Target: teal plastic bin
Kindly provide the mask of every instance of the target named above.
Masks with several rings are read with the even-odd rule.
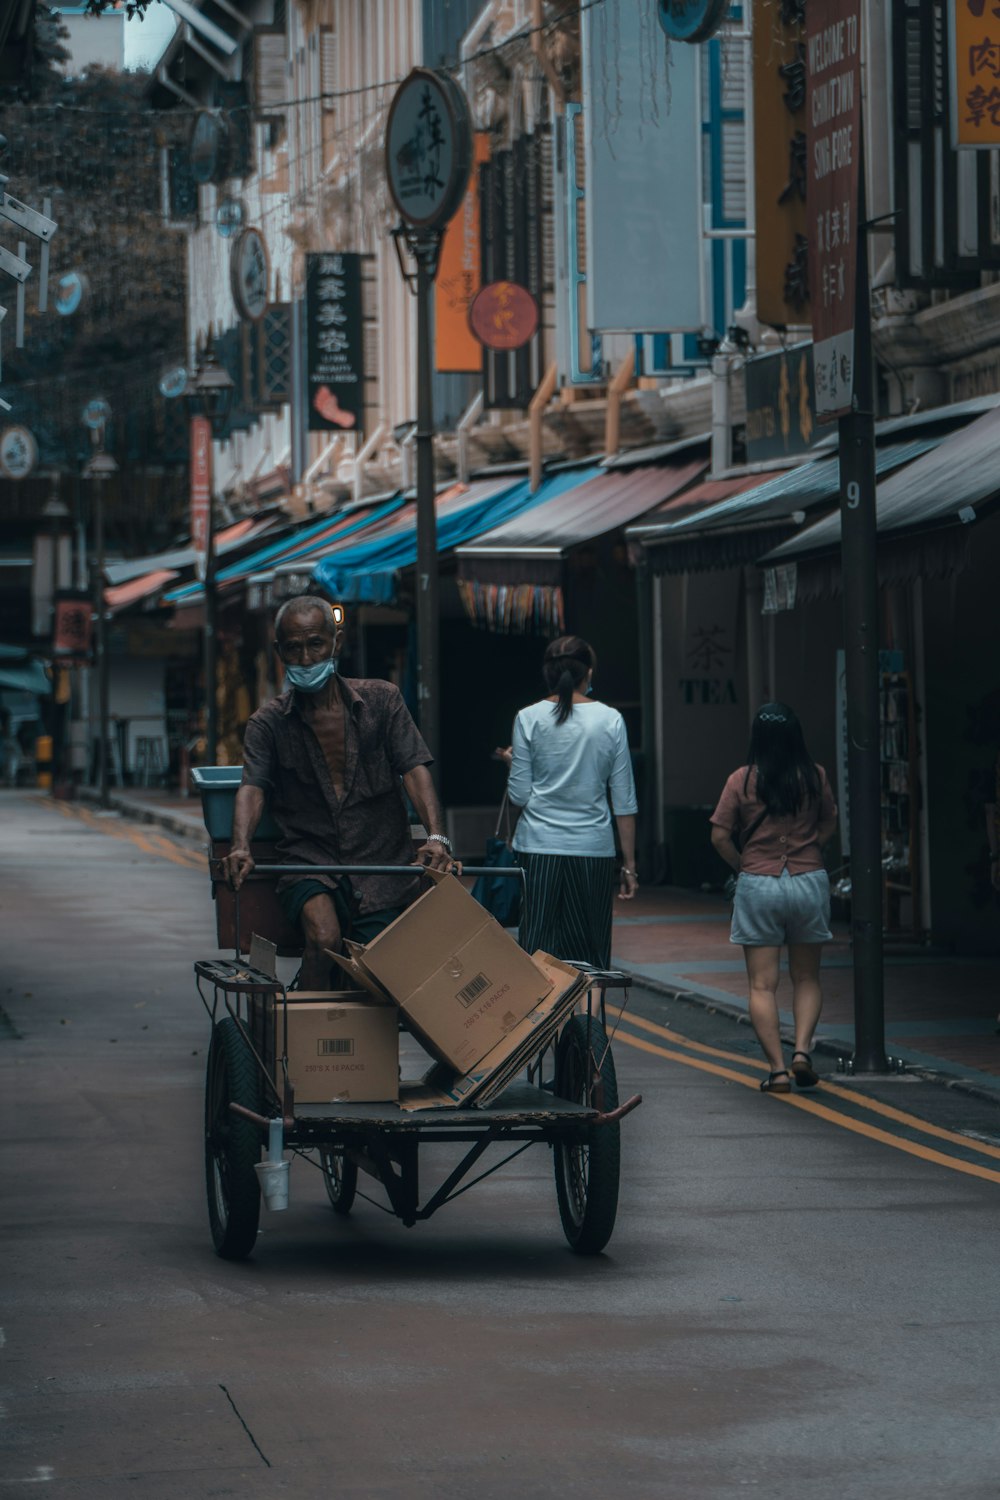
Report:
[[[242,781],[243,766],[201,766],[191,771],[191,780],[200,795],[205,826],[212,840],[229,841],[232,835],[233,813],[236,792]],[[281,838],[280,830],[266,809],[254,835],[254,841],[275,841]]]

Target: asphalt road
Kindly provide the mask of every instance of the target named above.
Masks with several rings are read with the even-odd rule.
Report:
[[[363,1202],[346,1222],[331,1214],[317,1172],[295,1163],[289,1212],[265,1217],[255,1258],[235,1265],[213,1256],[204,1207],[200,1111],[208,1024],[192,985],[191,960],[215,948],[207,880],[188,854],[160,836],[9,793],[0,795],[0,917],[5,959],[0,986],[0,1241],[0,1496],[113,1497],[433,1497],[671,1497],[722,1500],[749,1490],[816,1497],[1000,1497],[998,1394],[1000,1159],[975,1176],[758,1093],[717,1057],[711,1071],[674,1058],[649,1029],[616,1049],[621,1086],[646,1101],[623,1125],[623,1194],[617,1231],[603,1258],[576,1259],[561,1239],[548,1152],[538,1148],[413,1231]]]

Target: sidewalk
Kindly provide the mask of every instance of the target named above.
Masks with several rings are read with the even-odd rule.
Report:
[[[997,1033],[997,1014],[1000,1009],[1000,956],[969,958],[906,951],[896,954],[890,942],[885,949],[886,1052],[912,1068],[930,1070],[1000,1098],[1000,1037]],[[730,908],[721,896],[668,888],[658,888],[641,892],[625,913],[615,910],[614,963],[651,986],[674,995],[679,994],[746,1016],[746,981],[742,950],[729,943]],[[853,1049],[853,976],[851,951],[845,927],[824,950],[822,977],[825,1008],[817,1037],[817,1047],[849,1058]],[[791,1030],[791,983],[784,975],[778,994],[783,1020]]]
[[[1000,1037],[997,1033],[997,1015],[1000,1010],[1000,957],[965,958],[907,951],[896,954],[887,943],[885,967],[886,1046],[890,1055],[913,1069],[926,1070],[1000,1100]],[[666,887],[643,889],[632,904],[616,903],[613,962],[653,989],[745,1017],[747,1011],[745,971],[741,949],[728,943],[729,907],[721,896]],[[824,1011],[817,1037],[817,1048],[849,1059],[853,1050],[853,981],[851,952],[845,928],[825,950],[823,971]],[[204,846],[207,838],[197,797],[182,798],[174,791],[131,788],[111,791],[111,808],[134,820],[153,822]],[[786,976],[778,993],[784,1022],[790,1027],[790,984]],[[97,800],[92,788],[82,794],[89,803]]]

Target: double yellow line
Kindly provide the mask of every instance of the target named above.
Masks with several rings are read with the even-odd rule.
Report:
[[[976,1141],[838,1084],[820,1087],[811,1093],[772,1094],[770,1098],[920,1159],[991,1182],[1000,1183],[1000,1171],[924,1145],[831,1107],[834,1100],[846,1103],[919,1134],[961,1147],[963,1151],[1000,1162],[1000,1147]],[[633,1048],[736,1083],[757,1091],[765,1069],[747,1057],[685,1038],[676,1031],[609,1005],[608,1012],[616,1018],[615,1040]],[[653,1034],[673,1044],[666,1048],[626,1029]],[[832,1102],[821,1103],[815,1093]],[[736,1064],[740,1071],[726,1064]]]
[[[163,835],[144,826],[140,829],[125,822],[99,817],[80,804],[39,798],[39,803],[49,809],[53,808],[65,817],[79,821],[96,831],[130,843],[142,852],[165,859],[182,867],[207,872],[206,856],[194,850],[185,849]]]

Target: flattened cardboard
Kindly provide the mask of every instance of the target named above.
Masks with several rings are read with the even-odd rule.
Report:
[[[549,984],[549,993],[466,1074],[458,1075],[439,1063],[420,1081],[403,1083],[400,1096],[400,1109],[407,1110],[485,1106],[497,1098],[527,1065],[554,1039],[587,987],[586,978],[574,967],[538,950],[531,959]]]
[[[432,1055],[462,1076],[479,1064],[552,989],[552,981],[453,876],[428,871],[435,883],[367,946],[347,944],[347,955],[335,956],[352,979],[375,995],[393,999],[403,1012],[410,1030]]]
[[[394,1006],[375,1003],[366,995],[320,992],[295,992],[288,1002],[288,1072],[296,1103],[319,1104],[396,1101],[399,1088],[398,1012]],[[281,1054],[283,1029],[281,1006],[275,1008],[277,1055]]]

